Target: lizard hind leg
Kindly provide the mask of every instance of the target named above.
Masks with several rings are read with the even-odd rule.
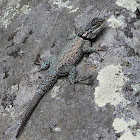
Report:
[[[50,57],[47,59],[42,63],[40,63],[41,67],[40,66],[40,70],[44,70],[49,68],[50,65],[54,59],[54,57],[50,56],[52,57]]]
[[[53,62],[54,62],[55,58],[54,56],[50,56],[50,57],[46,59],[43,63],[39,64],[41,65],[41,68],[39,69],[43,70],[48,69]]]
[[[54,57],[50,56],[52,57],[50,57],[43,62],[42,63],[40,58],[38,58],[39,62],[40,63],[36,63],[34,64],[39,64],[40,66],[39,70],[33,73],[39,72],[43,70],[45,70],[49,68],[51,64],[54,60]]]

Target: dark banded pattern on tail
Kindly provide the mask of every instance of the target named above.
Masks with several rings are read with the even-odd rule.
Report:
[[[57,81],[58,77],[57,74],[54,75],[46,77],[45,78],[42,83],[41,83],[37,89],[37,90],[35,95],[29,104],[29,106],[27,108],[23,118],[22,117],[21,123],[17,132],[16,137],[17,138],[20,136],[23,130],[25,125],[26,125],[27,122],[34,110],[41,99],[45,94],[46,92],[50,90]]]
[[[24,128],[24,127],[26,124],[32,113],[36,107],[40,100],[43,96],[43,94],[35,94],[35,95],[29,105],[27,109],[26,110],[24,117],[22,118],[20,126],[17,133],[16,138],[18,138],[21,134]]]

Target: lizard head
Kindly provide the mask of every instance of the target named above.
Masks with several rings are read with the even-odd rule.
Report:
[[[86,27],[84,30],[84,31],[81,32],[77,35],[80,37],[87,39],[91,39],[91,40],[95,38],[96,36],[101,30],[104,26],[106,22],[106,19],[98,18],[94,18]]]

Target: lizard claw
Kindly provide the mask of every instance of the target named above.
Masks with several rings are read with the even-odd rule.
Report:
[[[40,65],[40,62],[34,62],[35,65]]]
[[[43,69],[40,69],[34,72],[32,73],[34,74],[41,71]]]

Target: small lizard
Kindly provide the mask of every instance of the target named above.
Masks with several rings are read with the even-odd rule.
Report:
[[[45,94],[46,92],[50,90],[57,81],[59,77],[68,75],[69,80],[71,84],[73,84],[77,81],[75,80],[76,76],[76,66],[82,57],[85,53],[90,53],[95,52],[95,49],[91,47],[91,43],[92,42],[88,41],[94,39],[104,26],[106,22],[106,19],[96,18],[94,18],[86,27],[84,30],[77,35],[76,35],[74,39],[73,39],[64,46],[64,48],[60,54],[57,58],[51,58],[46,60],[41,66],[40,70],[49,68],[48,70],[48,74],[44,79],[37,89],[35,95],[29,104],[28,108],[26,110],[25,114],[21,120],[21,123],[19,127],[17,132],[16,137],[17,139],[21,134],[23,129],[34,110],[41,99]]]

